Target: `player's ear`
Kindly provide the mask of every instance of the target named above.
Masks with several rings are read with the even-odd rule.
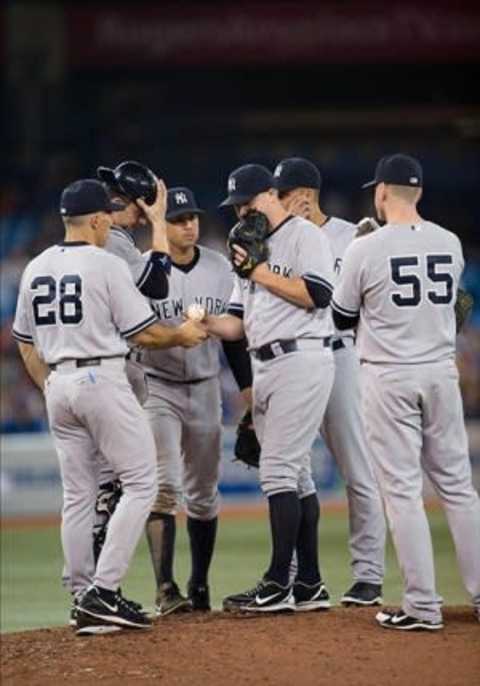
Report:
[[[381,202],[385,202],[386,201],[388,196],[388,192],[387,185],[383,182],[382,182],[377,185],[376,190],[378,197]]]
[[[98,212],[94,214],[92,214],[90,220],[90,225],[91,227],[94,231],[98,230],[99,218]]]

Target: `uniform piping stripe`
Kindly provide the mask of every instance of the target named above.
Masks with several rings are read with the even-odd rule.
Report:
[[[227,311],[233,310],[242,311],[244,310],[244,306],[242,304],[236,303],[230,303],[228,306]]]
[[[157,315],[152,315],[140,323],[133,327],[120,333],[124,337],[128,337],[133,335],[146,328],[152,324],[158,321]]]
[[[140,277],[139,278],[136,283],[137,288],[141,288],[144,284],[152,271],[153,265],[150,259],[146,265]]]
[[[25,334],[23,334],[13,329],[12,330],[12,335],[15,339],[20,341],[23,342],[32,343],[33,341],[33,337]]]
[[[343,307],[339,305],[332,298],[331,304],[332,308],[341,314],[348,317],[358,317],[359,313],[359,310],[351,310]]]
[[[305,280],[311,281],[311,282],[320,284],[332,292],[333,292],[333,285],[323,278],[313,274],[305,273],[302,278]]]

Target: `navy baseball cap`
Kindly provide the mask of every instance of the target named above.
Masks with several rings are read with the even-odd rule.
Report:
[[[205,213],[204,211],[198,207],[195,197],[192,191],[186,187],[175,187],[167,190],[167,206],[166,219],[170,220],[185,214],[193,214],[197,215]]]
[[[301,187],[306,188],[320,189],[321,185],[321,176],[319,170],[313,163],[306,159],[298,157],[293,157],[282,160],[277,166],[274,171],[275,188],[279,191],[286,191]]]
[[[74,182],[65,188],[62,193],[60,203],[60,214],[63,216],[77,216],[91,214],[98,212],[103,212],[110,213],[116,211],[124,210],[124,205],[111,200],[104,186],[100,181],[93,179],[82,179]]]
[[[228,197],[219,205],[222,207],[236,205],[241,205],[247,203],[258,194],[267,191],[275,186],[273,175],[265,166],[257,164],[248,164],[240,167],[231,172],[228,179]]]
[[[367,188],[382,183],[404,186],[417,187],[422,187],[423,183],[423,173],[421,165],[417,159],[401,153],[388,156],[383,156],[376,165],[375,178],[371,181],[362,185],[362,188]]]

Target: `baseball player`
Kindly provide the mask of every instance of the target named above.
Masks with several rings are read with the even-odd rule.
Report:
[[[165,298],[168,294],[168,277],[171,268],[166,231],[165,218],[166,204],[159,210],[157,222],[151,225],[152,237],[151,250],[148,257],[144,256],[136,246],[134,238],[135,230],[149,222],[148,218],[137,200],[142,199],[150,207],[157,199],[157,185],[155,176],[150,169],[135,161],[125,161],[113,169],[101,165],[97,170],[97,176],[104,184],[119,209],[113,216],[114,223],[111,228],[104,249],[125,260],[128,265],[135,283],[142,294],[149,298]],[[121,495],[118,479],[105,460],[100,470],[99,487],[96,505],[96,517],[93,536],[94,553],[97,560],[104,541],[109,520]],[[138,361],[138,353],[130,348],[126,358],[126,371],[127,377],[138,400],[143,406],[147,396],[147,391],[144,373]],[[74,602],[71,612],[70,625],[75,625],[76,608]],[[68,572],[66,569],[63,578],[64,584],[68,587]]]
[[[111,224],[111,213],[115,209],[101,183],[90,178],[71,183],[62,193],[60,208],[66,231],[65,241],[46,250],[28,264],[22,278],[13,331],[28,373],[45,393],[49,422],[60,464],[64,494],[62,518],[62,543],[73,592],[80,595],[77,633],[104,633],[122,628],[147,628],[151,623],[137,604],[125,599],[118,590],[134,551],[156,494],[157,487],[154,439],[146,417],[132,392],[124,371],[127,342],[160,348],[171,345],[193,346],[206,338],[206,332],[200,325],[190,322],[176,328],[163,327],[135,286],[125,261],[98,249],[105,244]],[[123,495],[111,521],[104,546],[95,569],[91,539],[98,479],[100,452],[121,480]],[[148,209],[151,222],[156,223],[161,202]],[[158,193],[166,193],[163,184],[158,183]]]
[[[349,512],[350,546],[354,584],[342,597],[341,602],[346,605],[363,606],[381,604],[384,569],[384,554],[386,529],[382,503],[368,453],[360,407],[359,362],[355,348],[354,329],[336,332],[332,342],[335,364],[335,378],[324,416],[321,432],[327,446],[338,464],[346,485]],[[280,162],[274,172],[275,183],[281,203],[292,214],[301,215],[313,222],[328,236],[333,254],[335,275],[339,274],[344,253],[356,233],[356,226],[340,218],[326,216],[319,206],[319,195],[321,184],[321,176],[316,166],[304,158],[289,158]]]
[[[112,216],[114,223],[111,228],[104,249],[125,260],[140,292],[147,297],[166,297],[168,293],[168,275],[170,271],[170,262],[165,220],[166,197],[157,197],[157,181],[152,171],[140,163],[126,160],[113,169],[106,167],[98,167],[97,176],[103,183],[115,203],[117,210]],[[98,559],[105,539],[108,523],[121,496],[120,482],[106,460],[101,461],[99,488],[95,508],[96,514],[93,535],[94,557]],[[141,199],[150,207],[155,203],[161,203],[157,210],[155,223],[151,224],[152,238],[152,250],[149,257],[144,257],[135,244],[134,233],[137,228],[148,223],[148,216],[137,201]],[[125,369],[127,377],[140,404],[144,404],[147,394],[144,372],[138,361],[138,353],[130,348],[126,358]],[[70,613],[70,626],[76,626],[77,600],[74,596]],[[69,572],[66,566],[62,577],[64,586],[70,588]]]
[[[388,222],[382,228],[351,243],[345,254],[341,274],[332,299],[335,324],[342,331],[358,325],[357,345],[361,363],[362,398],[367,436],[404,582],[403,604],[399,611],[380,611],[376,618],[382,627],[400,630],[437,630],[442,628],[441,599],[436,591],[431,537],[422,499],[422,467],[430,478],[445,509],[465,587],[471,595],[477,616],[480,612],[480,499],[473,486],[455,356],[455,299],[464,264],[461,244],[456,235],[421,217],[416,209],[423,187],[422,167],[417,160],[401,153],[380,159],[374,180],[365,186],[375,186],[375,208],[379,219]]]
[[[288,214],[277,199],[272,173],[262,165],[248,164],[233,171],[228,178],[229,195],[222,206],[234,206],[243,226],[258,222],[264,225],[268,234],[264,240],[269,252],[268,262],[255,260],[253,254],[233,244],[231,256],[237,275],[227,314],[205,318],[209,332],[233,341],[246,334],[253,364],[253,421],[261,445],[260,478],[262,489],[268,499],[272,542],[272,555],[270,564],[261,581],[253,589],[224,599],[224,609],[241,609],[251,612],[274,612],[294,609],[306,611],[329,608],[329,597],[321,578],[318,562],[317,537],[319,506],[311,473],[310,452],[318,427],[321,423],[333,381],[334,363],[329,341],[333,331],[329,306],[333,279],[333,260],[328,240],[311,222]],[[289,568],[294,548],[298,552],[298,575],[293,585],[289,583]]]
[[[210,611],[208,572],[214,549],[219,506],[218,483],[222,441],[219,349],[218,340],[210,338],[202,345],[188,351],[180,348],[141,352],[148,385],[148,398],[145,406],[155,438],[158,464],[158,494],[146,526],[146,530],[156,581],[156,613],[161,616],[185,609]],[[233,285],[231,265],[220,253],[199,245],[199,216],[204,213],[198,206],[191,190],[184,187],[168,189],[167,230],[172,266],[168,299],[152,299],[151,304],[159,319],[167,326],[179,324],[185,315],[201,318],[206,314],[219,315],[226,311]],[[191,553],[191,575],[188,584],[188,598],[182,595],[174,579],[173,569],[176,523],[176,515],[184,496]],[[224,349],[241,389],[251,387],[250,360],[245,348],[232,351],[226,342]]]
[[[147,222],[147,218],[141,206],[137,203],[137,199],[143,199],[150,207],[156,199],[156,180],[152,171],[140,163],[126,160],[113,169],[101,166],[97,170],[97,176],[107,187],[116,202],[121,202],[121,210],[115,213],[114,222],[104,249],[122,258],[128,263],[136,285],[142,294],[149,298],[165,298],[168,294],[168,275],[170,271],[169,249],[165,231],[164,217],[152,227],[152,239],[151,250],[146,258],[136,246],[133,234],[135,230]]]

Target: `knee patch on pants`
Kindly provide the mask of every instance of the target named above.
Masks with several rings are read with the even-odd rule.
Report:
[[[215,491],[201,498],[190,499],[186,494],[185,499],[185,508],[188,516],[194,519],[203,520],[211,520],[218,516],[219,508],[219,496],[216,488]]]
[[[173,489],[163,487],[158,490],[152,509],[152,513],[165,514],[169,514],[173,515],[177,514],[179,508],[181,503],[181,493]]]

